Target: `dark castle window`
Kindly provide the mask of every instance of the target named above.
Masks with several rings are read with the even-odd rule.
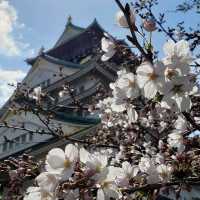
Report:
[[[9,142],[9,149],[12,150],[14,145],[13,146],[14,143],[13,142]]]
[[[18,138],[15,138],[15,146],[18,147],[20,146],[20,137],[16,137]]]
[[[22,140],[22,144],[26,142],[26,134],[25,134],[21,136]]]
[[[6,152],[7,151],[8,143],[7,142],[3,144],[3,152]]]
[[[29,141],[32,141],[33,139],[33,134],[31,132],[29,135]]]
[[[81,86],[79,89],[79,93],[85,92],[83,91],[85,90],[84,86]]]

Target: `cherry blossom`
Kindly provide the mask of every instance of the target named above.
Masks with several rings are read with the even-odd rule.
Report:
[[[102,61],[108,61],[109,59],[113,57],[116,52],[116,45],[114,40],[111,36],[106,33],[105,32],[105,37],[102,38],[101,43],[101,47],[104,53],[104,54],[101,58]]]
[[[106,175],[108,171],[107,167],[108,163],[108,159],[107,155],[104,155],[100,153],[92,154],[91,154],[83,148],[81,148],[80,151],[80,161],[85,164],[87,173],[92,174],[92,179],[95,179],[93,180],[98,181],[102,179]]]
[[[119,171],[117,175],[116,181],[117,185],[121,186],[122,187],[129,187],[129,182],[132,178],[136,177],[139,171],[139,170],[138,166],[134,165],[132,165],[128,162],[127,161],[122,163],[122,167],[120,171],[120,168]]]
[[[56,175],[48,173],[49,172],[45,172],[41,173],[38,177],[37,175],[36,180],[38,184],[38,185],[42,191],[46,191],[45,192],[50,194],[54,192],[57,185],[58,185],[59,179],[60,178],[56,177]]]
[[[123,28],[128,28],[128,24],[125,16],[124,15],[124,14],[121,10],[117,12],[116,17],[116,21],[119,26]],[[136,20],[135,15],[135,14],[132,10],[130,13],[130,20],[133,25],[134,25]]]
[[[135,98],[139,96],[139,89],[137,83],[137,79],[136,75],[135,75],[132,73],[127,73],[125,74],[126,73],[122,74],[121,75],[117,81],[116,80],[117,86],[118,87],[123,91],[127,93],[126,94],[127,98]]]
[[[170,180],[172,171],[172,167],[169,165],[162,164],[157,166],[157,170],[159,175],[160,180],[164,182],[168,182]]]
[[[97,192],[97,200],[103,200],[101,199],[109,200],[110,198],[119,199],[121,195],[115,182],[116,179],[119,174],[120,170],[120,168],[113,167],[109,167],[108,170],[108,172],[106,176],[98,182],[98,186],[99,188]]]
[[[27,194],[25,195],[24,200],[34,200],[32,199],[37,200],[54,200],[58,199],[54,197],[53,194],[47,193],[43,191],[38,187],[29,187],[27,190]]]
[[[163,90],[164,96],[162,100],[161,105],[166,108],[173,108],[175,112],[176,111],[181,111],[179,112],[188,111],[191,107],[191,101],[189,95],[190,92],[194,85],[189,81],[187,77],[178,77],[172,81],[168,82],[163,88]]]
[[[155,97],[156,93],[163,87],[164,83],[164,77],[163,73],[165,68],[163,63],[161,62],[157,62],[153,64],[153,65],[147,62],[145,62],[137,68],[137,78],[139,87],[144,90],[144,96],[149,99]]]
[[[71,144],[70,144],[66,146],[65,151],[65,153],[62,149],[56,148],[55,148],[50,151],[49,152],[46,159],[46,170],[50,173],[58,175],[62,174],[63,177],[67,179],[68,178],[74,173],[74,168],[76,163],[78,159],[78,151],[77,147]]]
[[[42,94],[42,90],[41,86],[37,86],[39,87],[34,88],[32,93],[30,94],[29,95],[30,98],[34,99],[39,102],[40,102],[40,99]]]
[[[171,40],[169,40],[166,44],[165,42],[163,49],[166,56],[163,60],[164,60],[165,65],[166,65],[171,69],[178,69],[179,71],[182,75],[186,75],[189,73],[190,69],[189,65],[193,60],[188,42],[184,40],[181,40],[176,43]]]
[[[146,31],[148,32],[152,32],[156,30],[156,24],[155,20],[151,19],[145,19],[143,22],[143,26]]]

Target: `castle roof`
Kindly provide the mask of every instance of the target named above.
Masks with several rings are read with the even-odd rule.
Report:
[[[60,46],[68,41],[74,37],[75,37],[81,33],[86,29],[75,25],[72,23],[72,19],[70,15],[68,18],[68,21],[62,34],[58,40],[57,41],[54,47],[55,48],[59,46]]]
[[[43,53],[52,57],[65,61],[70,61],[76,63],[77,59],[85,56],[91,53],[96,49],[100,47],[100,43],[102,36],[103,38],[104,31],[102,27],[99,24],[96,19],[86,28],[81,28],[77,26],[73,25],[71,21],[68,22],[63,33],[58,40],[54,46],[54,47]],[[37,55],[37,57],[28,59],[25,61],[29,64],[33,65],[38,57]]]
[[[48,61],[49,62],[60,65],[67,67],[74,68],[78,68],[76,69],[81,68],[82,68],[82,65],[81,64],[77,64],[72,62],[59,59],[51,56],[47,54],[43,53],[40,57]]]

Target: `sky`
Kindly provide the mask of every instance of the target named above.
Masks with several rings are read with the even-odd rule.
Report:
[[[122,29],[117,26],[115,20],[115,15],[118,10],[114,0],[0,0],[0,107],[4,103],[13,92],[13,88],[8,85],[8,83],[13,83],[15,84],[22,79],[30,68],[24,61],[26,58],[35,57],[42,45],[47,50],[53,46],[63,31],[69,15],[72,15],[72,22],[76,25],[83,27],[87,27],[96,18],[101,26],[112,35],[117,37],[123,39],[127,33],[127,30]],[[174,25],[179,21],[185,21],[186,26],[193,26],[199,22],[197,17],[192,13],[185,14],[185,15],[172,12],[178,3],[182,2],[182,0],[159,0],[160,4],[154,10],[156,15],[160,12],[166,12],[167,22],[170,25]],[[153,40],[155,45],[158,50],[162,50],[162,46],[165,40],[163,36],[159,34],[153,34]],[[121,2],[129,2],[124,0]]]

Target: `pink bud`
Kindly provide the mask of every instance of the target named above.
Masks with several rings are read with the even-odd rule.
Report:
[[[148,32],[152,32],[156,30],[156,22],[152,19],[145,19],[143,22],[143,26],[146,31]]]

